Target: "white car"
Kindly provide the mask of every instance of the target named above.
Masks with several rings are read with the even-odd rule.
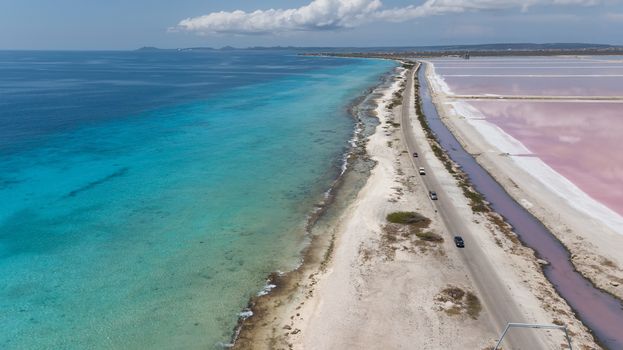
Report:
[[[422,175],[426,175],[425,169],[422,167],[420,167],[419,170],[419,174]]]

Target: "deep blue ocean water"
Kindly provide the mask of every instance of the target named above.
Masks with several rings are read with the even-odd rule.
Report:
[[[269,272],[294,268],[304,241],[304,226],[309,215],[338,174],[355,123],[346,110],[350,102],[379,81],[380,76],[395,65],[386,61],[304,57],[286,51],[148,52],[0,52],[0,330],[0,349],[81,349],[212,348],[229,341],[238,316],[250,297],[261,289]]]

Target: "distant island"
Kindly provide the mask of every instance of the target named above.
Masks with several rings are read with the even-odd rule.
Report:
[[[302,49],[304,48],[290,47],[292,46],[284,47],[280,46],[270,47],[258,47],[238,48],[230,46],[225,46],[221,48],[203,47],[199,47],[177,48],[173,49],[159,48],[150,46],[146,46],[135,50],[136,51],[145,51],[149,52],[154,51],[222,51],[245,50],[293,50]]]
[[[465,58],[472,56],[537,56],[576,55],[619,55],[623,54],[623,46],[600,44],[572,43],[548,43],[544,44],[518,43],[507,44],[502,43],[498,44],[463,45],[443,46],[425,46],[409,48],[382,48],[356,49],[341,51],[332,50],[322,51],[308,51],[306,55],[321,55],[351,57],[386,58],[391,59],[400,59],[404,57],[421,57],[419,58],[446,56],[457,56]]]
[[[227,46],[221,48],[203,47],[195,47],[166,49],[148,46],[137,49],[136,51],[146,52],[163,51],[211,51],[256,50],[284,50],[297,51],[308,54],[353,55],[369,56],[374,54],[391,55],[402,55],[406,54],[422,56],[454,55],[452,54],[462,55],[468,52],[478,56],[499,55],[537,55],[576,54],[623,54],[623,45],[598,44],[586,43],[494,43],[492,44],[448,45],[418,46],[392,47],[307,47],[279,46],[265,47],[261,46],[242,48]]]

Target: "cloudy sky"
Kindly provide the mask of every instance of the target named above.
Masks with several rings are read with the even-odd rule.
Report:
[[[169,48],[195,46],[219,47],[229,45],[238,47],[283,45],[306,46],[408,46],[507,42],[582,42],[623,44],[623,0],[252,0],[126,0],[0,0],[0,49],[131,49],[143,46],[153,46]]]

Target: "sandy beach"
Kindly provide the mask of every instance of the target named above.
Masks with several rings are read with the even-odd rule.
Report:
[[[440,77],[435,74],[434,66],[429,63],[427,73],[433,92],[433,98],[442,119],[468,152],[475,156],[478,162],[523,206],[542,222],[565,245],[572,255],[572,261],[577,270],[592,281],[598,287],[618,297],[623,299],[623,257],[620,253],[623,248],[623,217],[592,198],[537,157],[513,156],[531,154],[529,150],[518,141],[498,127],[489,122],[474,108],[461,100],[454,99],[450,90]]]
[[[421,178],[417,173],[411,154],[406,151],[405,135],[412,132],[424,159],[440,183],[439,193],[457,209],[464,229],[474,239],[468,243],[478,246],[506,294],[523,322],[567,324],[575,347],[582,349],[599,349],[588,331],[574,316],[568,305],[557,294],[543,275],[539,264],[532,251],[522,246],[513,234],[492,222],[489,216],[474,213],[455,179],[434,155],[412,107],[407,115],[413,128],[405,129],[401,122],[402,106],[392,102],[406,80],[407,71],[400,68],[391,87],[380,92],[376,113],[381,123],[368,141],[366,151],[376,163],[365,185],[355,198],[325,230],[332,240],[314,244],[301,267],[283,279],[276,278],[277,288],[268,295],[256,298],[252,303],[253,316],[242,321],[240,334],[234,348],[246,349],[491,349],[506,324],[500,324],[486,288],[475,282],[474,275],[465,268],[465,261],[455,246],[450,233],[429,197]],[[428,226],[417,231],[387,222],[387,215],[397,211],[415,212],[431,220]],[[559,348],[564,340],[562,332],[542,331],[529,335],[540,348]]]

